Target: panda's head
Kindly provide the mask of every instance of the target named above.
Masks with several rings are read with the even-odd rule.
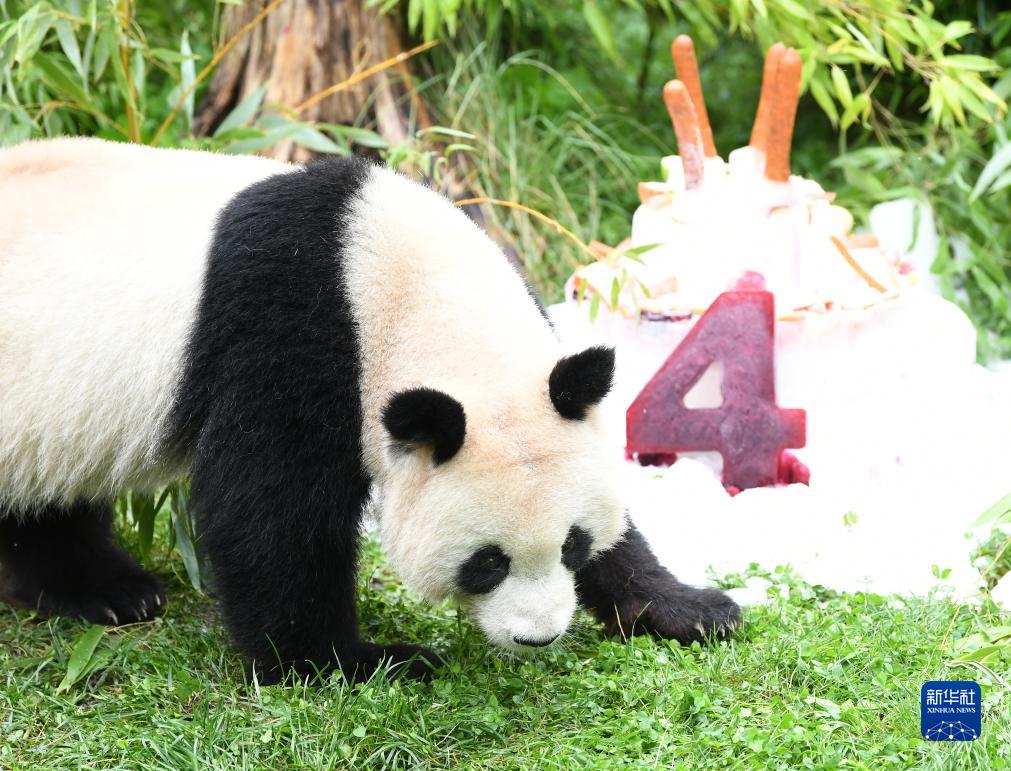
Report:
[[[624,517],[616,490],[614,453],[605,440],[601,420],[595,407],[610,389],[614,364],[613,349],[598,347],[562,358],[541,375],[540,385],[495,405],[479,394],[450,394],[436,388],[418,387],[394,393],[383,410],[382,423],[389,438],[389,473],[377,503],[384,548],[404,582],[433,602],[453,596],[466,606],[489,640],[503,648],[520,652],[549,643],[565,631],[576,608],[575,573],[592,556],[616,543],[624,528]]]

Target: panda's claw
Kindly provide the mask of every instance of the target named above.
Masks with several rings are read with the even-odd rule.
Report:
[[[33,610],[46,617],[60,616],[80,618],[95,624],[117,626],[149,620],[155,615],[153,609],[163,604],[159,601],[162,591],[159,580],[136,568],[128,572],[117,575],[102,576],[100,580],[70,584],[53,582],[41,589],[26,589],[20,592],[4,592],[4,599],[13,604]]]

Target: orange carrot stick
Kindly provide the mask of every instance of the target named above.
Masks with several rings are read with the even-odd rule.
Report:
[[[671,44],[671,55],[674,62],[677,77],[687,88],[697,117],[702,138],[705,157],[715,157],[717,154],[707,113],[692,39],[687,35],[680,35]]]
[[[769,129],[770,114],[778,67],[781,58],[786,49],[782,43],[775,43],[767,52],[764,64],[760,97],[749,143],[751,147],[764,152],[767,144]]]
[[[671,80],[666,83],[663,89],[664,101],[673,124],[678,144],[679,153],[683,166],[686,189],[692,189],[701,185],[704,177],[704,167],[703,144],[696,114],[688,91],[684,84],[678,80]]]
[[[789,181],[791,144],[799,96],[802,64],[800,56],[795,49],[789,48],[780,59],[776,81],[775,97],[770,110],[769,134],[767,143],[765,177],[771,181],[784,182]]]

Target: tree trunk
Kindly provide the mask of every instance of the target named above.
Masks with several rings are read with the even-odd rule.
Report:
[[[293,108],[315,94],[403,51],[393,18],[366,6],[366,0],[287,0],[244,36],[220,62],[198,112],[195,129],[197,133],[210,134],[234,107],[265,82],[270,81],[264,103],[274,103]],[[411,92],[411,76],[406,62],[388,68],[307,108],[299,117],[303,119],[372,127],[391,145],[409,138],[412,101],[416,120],[423,128],[429,122],[422,103]],[[231,37],[261,11],[269,0],[249,0],[241,5],[227,5],[223,21],[223,40]],[[267,151],[278,160],[306,161],[313,153],[287,139]]]

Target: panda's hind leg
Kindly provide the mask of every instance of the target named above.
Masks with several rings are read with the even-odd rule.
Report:
[[[111,506],[78,502],[70,506],[48,506],[23,518],[7,510],[0,512],[0,599],[16,606],[34,610],[45,616],[62,616],[82,618],[93,623],[119,625],[145,620],[153,616],[166,601],[160,580],[142,570],[133,559],[114,542]]]

